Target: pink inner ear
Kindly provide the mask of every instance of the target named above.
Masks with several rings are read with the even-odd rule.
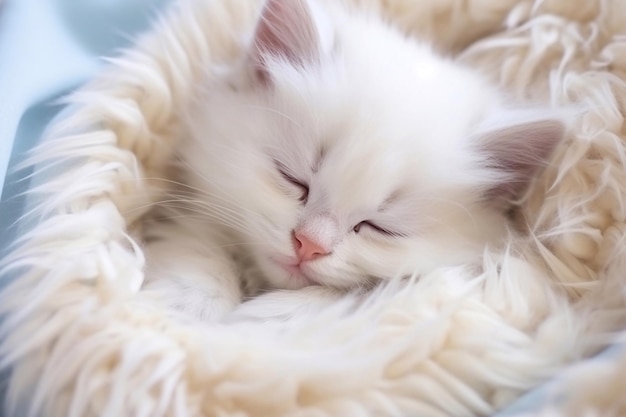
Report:
[[[260,20],[256,29],[251,56],[256,73],[260,80],[266,82],[270,80],[267,63],[269,58],[281,58],[299,66],[319,59],[320,54],[319,47],[319,35],[306,0],[268,0],[263,9]]]
[[[480,144],[492,159],[494,168],[503,173],[503,180],[491,188],[487,193],[487,197],[492,200],[512,200],[518,198],[523,191],[527,188],[539,169],[546,165],[554,150],[563,137],[565,127],[561,121],[552,119],[547,119],[507,127],[490,132],[483,136]]]

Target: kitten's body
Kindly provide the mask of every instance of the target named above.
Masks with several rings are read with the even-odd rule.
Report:
[[[155,225],[150,234],[158,239],[147,245],[150,285],[167,289],[168,302],[204,318],[217,318],[240,302],[242,276],[249,273],[253,283],[267,282],[271,287],[295,289],[314,284],[345,289],[399,276],[425,273],[437,267],[475,261],[488,245],[497,245],[508,231],[503,203],[522,191],[538,167],[547,158],[562,134],[562,124],[540,112],[507,107],[499,91],[473,72],[435,54],[427,45],[408,39],[375,18],[344,9],[337,3],[325,7],[312,0],[269,0],[248,49],[242,51],[241,65],[220,76],[209,77],[188,117],[189,137],[180,148],[181,181],[187,185],[178,190],[176,217]]]

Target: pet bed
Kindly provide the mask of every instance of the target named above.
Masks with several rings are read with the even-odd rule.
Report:
[[[67,116],[54,123],[34,159],[40,172],[33,184],[28,218],[37,220],[6,259],[3,275],[14,277],[1,294],[2,327],[1,362],[8,370],[8,415],[90,416],[127,415],[261,415],[489,415],[571,363],[581,360],[617,340],[626,320],[623,277],[624,189],[623,104],[626,9],[620,0],[596,0],[578,4],[566,0],[544,1],[355,1],[362,7],[374,7],[407,32],[432,39],[438,47],[481,69],[516,94],[560,104],[577,103],[584,109],[565,142],[521,209],[528,224],[528,238],[515,242],[503,253],[486,253],[481,269],[462,267],[438,271],[404,285],[387,286],[374,292],[353,311],[350,296],[318,314],[302,314],[288,321],[275,320],[206,326],[181,320],[141,290],[144,261],[140,245],[142,215],[161,192],[156,178],[165,176],[164,168],[175,146],[178,112],[205,69],[235,60],[241,39],[232,34],[250,31],[262,2],[249,0],[179,1],[134,47],[68,100],[73,104]],[[536,412],[545,415],[582,415],[590,410],[599,415],[620,415],[626,408],[619,381],[626,377],[625,354],[615,349],[613,355],[572,368],[549,394],[563,397],[559,406]]]

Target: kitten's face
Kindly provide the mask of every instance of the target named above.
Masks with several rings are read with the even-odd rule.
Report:
[[[480,128],[499,105],[497,94],[476,76],[432,54],[429,50],[405,40],[379,23],[343,16],[339,22],[312,12],[304,0],[269,0],[252,46],[248,84],[212,88],[201,111],[193,118],[192,129],[194,139],[183,155],[191,167],[191,184],[206,191],[214,216],[236,231],[242,250],[249,250],[266,279],[276,287],[295,288],[313,284],[348,287],[467,261],[480,254],[486,244],[496,242],[505,233],[506,221],[496,201],[512,190],[509,180],[527,181],[530,161],[520,165],[520,157],[498,159],[499,154],[515,154],[516,146],[490,154],[487,147],[512,129],[500,129],[501,135],[480,135]],[[533,162],[543,147],[537,146],[531,158]],[[552,134],[561,130],[548,122]]]

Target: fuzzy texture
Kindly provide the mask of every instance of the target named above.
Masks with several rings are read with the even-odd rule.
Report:
[[[374,14],[337,3],[331,5],[303,0],[268,0],[252,33],[233,61],[208,68],[181,121],[184,131],[170,170],[180,178],[165,179],[171,186],[152,214],[155,219],[146,228],[147,290],[161,293],[166,304],[205,320],[218,320],[241,303],[240,280],[244,276],[253,287],[293,289],[319,284],[341,290],[367,287],[399,277],[422,276],[440,267],[479,263],[484,248],[501,248],[510,231],[507,213],[511,200],[517,200],[562,140],[566,128],[559,110],[514,102],[472,69],[437,55],[429,44],[406,36]]]
[[[11,367],[6,414],[60,416],[223,416],[488,415],[570,363],[593,353],[611,341],[613,332],[624,327],[626,312],[623,282],[626,178],[624,167],[623,113],[626,83],[625,7],[622,0],[592,0],[581,5],[567,0],[535,1],[468,0],[464,1],[361,0],[353,2],[379,11],[403,30],[436,40],[438,47],[476,68],[518,95],[563,105],[574,102],[586,108],[551,164],[525,198],[519,223],[530,231],[528,239],[517,239],[501,251],[485,252],[480,267],[441,268],[410,282],[391,282],[370,294],[356,292],[336,300],[323,297],[328,306],[320,313],[289,292],[275,293],[243,305],[239,313],[244,319],[256,302],[282,306],[270,316],[297,309],[299,313],[289,320],[252,320],[202,326],[159,306],[153,294],[143,290],[145,258],[134,237],[142,231],[142,216],[165,193],[168,164],[182,135],[181,118],[208,67],[218,69],[236,58],[260,11],[259,0],[180,2],[130,51],[113,61],[109,69],[69,99],[76,105],[71,116],[53,126],[33,162],[72,161],[72,167],[32,190],[41,202],[31,215],[40,220],[3,262],[19,278],[1,292],[0,309],[4,317],[0,347],[1,365]],[[611,399],[581,395],[573,413],[594,408],[599,416],[610,411]],[[603,376],[615,371],[593,364],[588,372]],[[581,376],[572,378],[573,387],[581,385]],[[309,292],[328,291],[311,286]]]

